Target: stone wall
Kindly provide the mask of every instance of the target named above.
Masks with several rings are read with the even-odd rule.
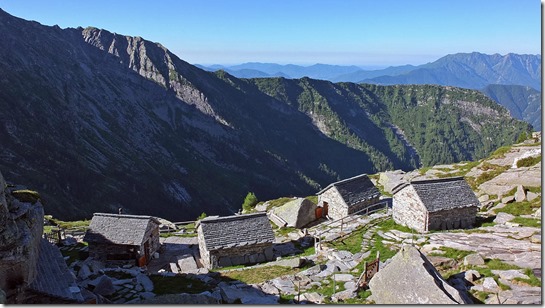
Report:
[[[477,209],[476,205],[472,207],[459,208],[448,210],[429,213],[429,219],[428,230],[444,230],[464,228],[471,228],[475,224]]]
[[[138,256],[138,246],[122,245],[117,244],[95,243],[89,243],[89,256],[96,260],[103,261],[108,261],[106,260],[115,261],[119,261],[119,263],[127,263],[127,260],[132,261],[137,260]],[[116,260],[112,259],[112,255],[123,255],[127,255],[126,259],[122,260]]]
[[[397,192],[393,197],[392,216],[395,222],[398,224],[406,226],[419,232],[423,232],[427,231],[427,216],[427,211],[416,192],[412,186],[406,186],[406,187]]]
[[[272,243],[263,243],[261,244],[249,245],[240,247],[236,247],[218,250],[210,252],[211,266],[210,268],[221,267],[244,264],[252,264],[265,262],[273,260],[273,248]]]
[[[204,237],[202,230],[202,226],[199,224],[197,227],[197,236],[198,240],[199,250],[201,261],[201,262],[205,268],[212,268],[211,266],[210,253],[206,248]]]
[[[324,206],[325,201],[328,205],[328,216],[334,219],[339,219],[348,215],[348,208],[335,186],[331,187],[319,195],[318,202],[319,206]]]
[[[366,208],[367,207],[373,207],[371,206],[379,202],[379,197],[377,197],[372,199],[371,199],[360,202],[349,207],[347,211],[348,214],[352,214],[362,210]],[[364,214],[364,212],[363,212],[359,214]]]

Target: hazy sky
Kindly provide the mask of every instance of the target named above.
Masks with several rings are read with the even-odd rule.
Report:
[[[246,62],[271,62],[283,64],[289,63],[307,65],[318,63],[369,66],[381,66],[411,64],[417,65],[433,61],[447,54],[462,52],[541,54],[541,0],[284,0],[107,0],[76,1],[72,0],[0,0],[0,8],[15,16],[49,25],[58,25],[62,28],[84,26],[93,26],[121,34],[141,37],[163,44],[185,61],[195,64],[236,64]]]

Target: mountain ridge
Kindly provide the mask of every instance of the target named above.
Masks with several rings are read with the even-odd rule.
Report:
[[[88,217],[96,211],[112,212],[121,207],[128,213],[146,213],[174,220],[191,219],[202,213],[227,215],[237,212],[246,193],[251,190],[264,199],[280,195],[308,195],[336,179],[391,168],[411,169],[423,162],[428,164],[438,160],[443,162],[483,156],[501,145],[508,144],[529,128],[525,124],[512,119],[506,110],[474,91],[442,87],[356,85],[352,83],[335,83],[307,78],[292,80],[283,78],[261,79],[239,79],[223,71],[207,72],[182,60],[160,44],[91,27],[61,29],[23,20],[0,11],[1,44],[8,47],[0,50],[0,68],[4,73],[0,80],[0,107],[7,111],[0,116],[1,171],[10,178],[42,192],[46,212],[62,219]],[[432,121],[445,120],[453,126],[444,132],[450,139],[435,134],[443,128],[436,125],[416,135],[401,111],[423,112]],[[406,132],[410,144],[404,143],[392,126]],[[415,159],[409,147],[411,143],[422,157]],[[426,126],[427,117],[414,122]],[[463,113],[464,108],[474,111],[474,115]],[[442,156],[451,147],[454,154]],[[428,154],[436,149],[438,153],[435,158]],[[440,143],[446,140],[445,149],[439,148]]]

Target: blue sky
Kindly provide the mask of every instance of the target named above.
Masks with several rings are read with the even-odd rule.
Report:
[[[236,64],[246,62],[271,62],[283,64],[289,63],[307,65],[318,63],[347,65],[351,64],[369,67],[410,64],[416,65],[431,62],[447,54],[462,52],[541,54],[541,0],[303,0],[131,0],[87,1],[57,0],[0,0],[0,8],[15,16],[49,25],[58,25],[62,28],[84,26],[93,26],[121,34],[141,37],[164,45],[184,60],[194,64]]]

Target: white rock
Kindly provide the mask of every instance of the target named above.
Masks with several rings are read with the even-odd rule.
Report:
[[[499,287],[495,280],[491,277],[486,277],[483,282],[483,288],[485,292],[495,292],[499,291]]]

